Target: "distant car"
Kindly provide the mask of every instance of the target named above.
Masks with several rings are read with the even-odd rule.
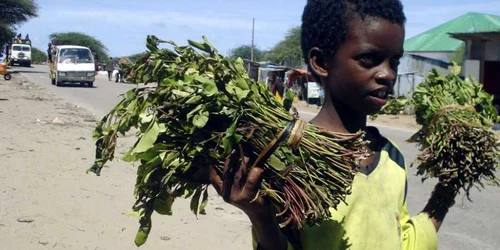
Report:
[[[55,50],[53,50],[53,61],[50,66],[50,77],[53,85],[59,86],[62,82],[74,82],[88,85],[86,86],[92,87],[95,80],[95,61],[90,49],[82,46],[64,45],[60,46],[56,46]]]

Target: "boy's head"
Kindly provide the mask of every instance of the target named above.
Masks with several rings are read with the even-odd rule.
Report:
[[[406,20],[401,2],[397,0],[309,0],[302,15],[301,43],[304,59],[310,70],[315,77],[325,89],[328,101],[346,106],[364,115],[378,112],[385,102],[387,95],[391,91],[397,75],[397,65],[403,52],[404,32],[404,24]]]

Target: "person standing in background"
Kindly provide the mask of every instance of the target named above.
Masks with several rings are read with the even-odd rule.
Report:
[[[108,73],[108,80],[111,81],[112,81],[112,75],[114,66],[113,63],[113,58],[111,57],[110,56],[109,60],[106,65],[106,69]]]
[[[324,91],[322,87],[321,86],[318,92],[318,95],[319,99],[318,108],[322,107],[323,106],[324,98]]]

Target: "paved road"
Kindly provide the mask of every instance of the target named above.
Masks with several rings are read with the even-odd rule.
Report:
[[[466,201],[462,202],[462,198],[457,198],[456,205],[452,208],[439,232],[440,249],[459,250],[500,250],[500,239],[498,231],[500,227],[500,188],[490,188],[481,192],[472,192],[473,203]],[[21,73],[30,80],[46,88],[59,96],[88,109],[100,117],[102,116],[118,102],[120,94],[133,87],[132,85],[109,82],[105,76],[98,76],[93,88],[83,87],[72,85],[61,87],[51,86],[48,74],[48,68],[44,66],[35,66],[31,68],[15,68],[11,69]],[[429,181],[422,184],[419,178],[415,176],[415,169],[411,169],[409,175],[409,190],[408,199],[409,209],[412,214],[418,213],[424,206],[433,187],[433,183]],[[381,132],[399,145],[408,162],[414,160],[417,154],[417,149],[404,141],[411,135],[410,131],[380,127]],[[314,114],[310,113],[302,113],[301,118],[310,120]]]

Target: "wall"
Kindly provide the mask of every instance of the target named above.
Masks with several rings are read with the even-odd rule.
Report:
[[[436,69],[440,72],[444,74],[448,74],[449,63],[434,59],[421,56],[422,52],[420,55],[416,55],[408,53],[405,53],[401,59],[400,64],[398,68],[398,78],[396,83],[394,87],[394,96],[407,96],[411,95],[414,91],[416,86],[420,83],[425,81],[424,76],[432,69]]]
[[[450,56],[452,56],[454,52],[449,51],[437,52],[411,52],[409,51],[406,53],[410,54],[423,57],[437,60],[447,62],[449,61]]]
[[[500,41],[489,41],[485,43],[485,60],[488,61],[500,61]]]
[[[500,42],[498,41],[468,41],[467,44],[468,51],[467,54],[467,58],[473,60],[497,61],[500,61]]]

